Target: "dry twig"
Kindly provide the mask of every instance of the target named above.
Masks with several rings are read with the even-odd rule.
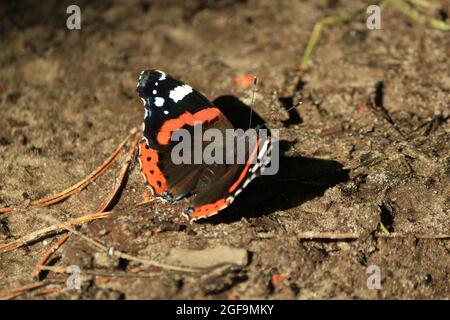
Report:
[[[126,142],[132,140],[132,143],[130,147],[128,152],[128,156],[122,168],[114,188],[107,198],[99,207],[96,211],[96,213],[100,213],[105,211],[112,203],[123,185],[127,173],[130,165],[133,159],[137,149],[137,145],[141,135],[140,133],[134,133],[127,137],[115,150],[113,154],[124,146]],[[61,238],[45,252],[39,260],[33,271],[33,275],[37,277],[43,265],[44,265],[49,261],[51,257],[71,236],[73,232],[70,232]],[[110,158],[113,156],[111,154]]]
[[[112,212],[103,212],[99,213],[94,213],[73,219],[63,223],[54,225],[35,231],[20,238],[16,240],[4,244],[0,244],[0,254],[16,249],[32,242],[40,239],[53,233],[64,230],[67,225],[79,225],[87,222],[104,218],[108,216]]]
[[[10,213],[24,209],[28,207],[43,207],[58,203],[77,193],[81,191],[85,188],[97,178],[102,175],[105,171],[113,165],[124,145],[134,137],[137,133],[132,133],[118,145],[118,146],[102,165],[96,169],[85,178],[77,183],[61,192],[49,197],[44,198],[32,201],[27,205],[21,205],[13,207],[0,208],[0,213]]]

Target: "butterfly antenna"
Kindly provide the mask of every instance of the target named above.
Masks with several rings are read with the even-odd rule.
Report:
[[[257,77],[255,76],[253,80],[253,90],[251,103],[250,108],[251,109],[250,111],[249,128],[251,128],[252,118],[253,110],[253,106],[255,98],[255,94],[257,89]]]

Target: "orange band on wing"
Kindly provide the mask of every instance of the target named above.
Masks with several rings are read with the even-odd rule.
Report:
[[[251,164],[255,158],[256,157],[260,141],[261,140],[258,140],[255,147],[252,152],[246,164],[237,181],[230,187],[228,191],[231,193],[235,190],[246,176]]]
[[[218,212],[223,206],[227,206],[229,204],[227,200],[225,199],[220,199],[215,202],[211,204],[206,204],[199,207],[195,209],[194,213],[189,216],[191,219],[206,218],[213,214],[214,213]]]
[[[142,140],[139,145],[139,154],[141,166],[141,170],[145,177],[146,181],[153,189],[156,195],[162,196],[163,192],[167,190],[167,183],[166,179],[161,171],[158,166],[158,162],[159,158],[157,152],[150,148],[145,140]]]
[[[157,135],[157,139],[158,143],[164,145],[169,143],[171,136],[172,132],[182,128],[184,125],[194,126],[195,122],[206,122],[211,121],[216,118],[221,114],[220,110],[214,107],[204,109],[193,114],[187,112],[183,114],[177,118],[168,120],[164,122],[159,131]]]
[[[222,208],[226,207],[231,204],[232,200],[230,201],[226,199],[220,199],[215,202],[211,204],[206,204],[196,208],[194,212],[189,216],[191,220],[192,219],[206,218],[216,213],[222,209]],[[255,147],[246,163],[246,164],[238,179],[228,190],[231,194],[239,185],[246,176],[251,165],[253,161],[257,155],[259,145],[261,140],[258,140]]]

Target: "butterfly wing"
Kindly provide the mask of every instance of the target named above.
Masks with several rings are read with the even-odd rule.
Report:
[[[217,165],[212,165],[203,174],[196,187],[195,194],[192,201],[192,206],[184,212],[191,221],[209,217],[228,207],[249,183],[260,174],[262,168],[267,165],[270,159],[271,145],[270,138],[257,138],[256,143],[248,149],[248,152],[245,158],[245,164]]]
[[[251,180],[257,176],[262,162],[255,160],[266,158],[270,148],[270,140],[255,139],[256,143],[246,151],[244,163],[228,163],[216,164],[194,163],[193,159],[188,163],[174,164],[172,151],[178,142],[171,139],[174,132],[184,129],[190,133],[191,141],[191,156],[196,152],[194,140],[196,127],[201,123],[202,137],[205,131],[212,128],[219,130],[225,138],[227,129],[234,129],[229,120],[208,99],[188,85],[158,70],[148,70],[141,73],[137,87],[137,91],[144,104],[145,114],[143,131],[144,135],[139,147],[140,155],[141,170],[148,184],[152,189],[155,195],[174,201],[190,194],[196,194],[189,199],[190,205],[186,212],[190,220],[209,217],[230,205],[234,199]],[[226,156],[227,151],[224,141],[207,142],[202,139],[200,145],[201,153],[208,144],[213,143],[216,148],[222,149],[222,154]]]
[[[179,142],[171,140],[172,134],[181,129],[187,130],[193,140],[195,125],[201,125],[203,132],[213,127],[224,131],[233,127],[226,117],[205,97],[188,85],[158,70],[148,70],[141,73],[136,90],[144,104],[145,113],[143,129],[144,135],[139,147],[140,155],[141,170],[148,184],[152,189],[155,195],[164,197],[169,200],[177,200],[193,191],[202,173],[206,168],[206,164],[197,164],[187,163],[175,164],[172,158],[173,147]],[[192,140],[190,146],[195,147]],[[190,154],[194,154],[193,148]]]

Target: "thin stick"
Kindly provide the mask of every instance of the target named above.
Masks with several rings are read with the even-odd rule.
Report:
[[[69,239],[70,235],[70,233],[64,235],[55,242],[41,257],[35,267],[33,271],[33,275],[34,277],[38,277],[43,267],[50,259],[53,254]]]
[[[312,240],[316,239],[333,240],[355,240],[359,238],[359,234],[355,233],[341,232],[323,232],[307,231],[305,232],[297,233],[294,235],[292,235],[296,238],[301,239],[308,239]]]
[[[140,133],[134,135],[134,140],[128,152],[128,157],[124,166],[122,167],[121,172],[117,181],[118,182],[113,190],[109,195],[107,199],[102,203],[96,211],[96,213],[102,212],[108,208],[111,204],[122,186],[129,168],[129,167],[137,149],[137,145],[140,138]],[[35,276],[39,276],[40,271],[43,265],[44,265],[49,261],[51,257],[71,236],[73,232],[69,232],[69,233],[63,236],[59,241],[49,248],[39,260],[34,269],[33,274]],[[132,135],[129,135],[124,142],[132,139]],[[120,149],[121,147],[116,149],[116,150]]]
[[[57,222],[58,225],[62,225],[65,229],[78,236],[85,241],[90,244],[96,249],[103,252],[109,252],[113,256],[131,261],[133,261],[163,269],[186,272],[199,272],[203,269],[198,269],[179,267],[171,265],[160,263],[146,258],[136,257],[122,252],[118,250],[109,250],[109,248],[98,241],[87,236],[73,228],[70,223],[61,223]],[[42,219],[52,221],[58,221],[54,218],[47,217],[46,218],[42,217]],[[41,266],[40,269],[45,269],[45,266]]]
[[[160,268],[163,269],[175,271],[185,272],[190,273],[198,273],[204,271],[204,269],[197,269],[182,267],[175,266],[157,262],[155,261],[144,258],[138,257],[133,256],[119,251],[114,251],[114,255],[118,257],[126,260],[138,262],[142,264]]]
[[[44,281],[39,281],[22,286],[10,289],[8,289],[0,291],[0,300],[8,300],[13,299],[27,291],[31,291],[49,284],[48,282]]]
[[[15,288],[7,289],[0,292],[0,300],[11,300],[28,293],[37,289],[42,288],[43,289],[36,293],[35,296],[44,295],[53,293],[57,292],[61,290],[61,288],[43,288],[44,287],[48,285],[54,284],[56,282],[43,281],[39,281]]]
[[[404,238],[413,237],[417,239],[426,240],[446,240],[450,239],[450,234],[438,234],[434,235],[420,234],[407,234],[397,233],[391,232],[393,233],[385,234],[381,234],[379,233],[375,234],[376,237],[381,238]]]
[[[130,147],[128,152],[128,156],[121,170],[114,189],[112,191],[109,196],[100,206],[97,210],[97,212],[101,212],[107,209],[111,204],[115,198],[117,194],[122,187],[129,168],[132,161],[133,160],[137,150],[137,146],[140,140],[141,134],[135,134],[134,139]]]
[[[134,133],[126,137],[106,160],[103,164],[92,172],[85,178],[74,185],[68,188],[63,191],[52,196],[32,201],[29,205],[34,206],[48,206],[62,201],[66,199],[74,194],[79,192],[85,188],[97,178],[102,175],[105,171],[113,165],[116,159],[121,151],[123,147],[135,134]],[[24,208],[27,206],[21,206],[0,208],[0,213],[10,213]]]
[[[22,295],[24,293],[19,293],[17,294],[4,296],[0,296],[0,301],[3,300],[12,300]]]
[[[34,296],[40,296],[55,293],[61,291],[61,288],[55,287],[51,288],[44,288],[33,295]]]
[[[33,232],[11,242],[4,244],[0,244],[0,253],[4,253],[18,248],[23,246],[31,242],[39,239],[45,236],[55,232],[64,230],[66,225],[80,225],[87,222],[95,220],[102,219],[108,216],[112,212],[102,212],[100,213],[95,213],[72,219],[64,223],[50,226]]]
[[[436,18],[427,16],[423,14],[416,10],[407,3],[409,1],[401,0],[388,0],[388,3],[396,7],[403,13],[416,23],[426,23],[432,28],[441,31],[446,32],[450,31],[450,25],[443,21]]]
[[[109,168],[122,150],[123,146],[136,134],[130,134],[119,144],[113,152],[101,166],[95,170],[83,180],[71,187],[55,195],[48,198],[40,199],[32,202],[31,205],[45,205],[45,206],[59,202],[64,199],[73,194],[80,191]]]
[[[366,12],[366,8],[362,8],[348,15],[344,16],[332,16],[324,18],[315,24],[313,30],[311,34],[302,58],[301,62],[299,66],[300,70],[305,70],[308,68],[309,62],[316,48],[324,30],[327,27],[343,23],[348,23],[352,21],[356,17]],[[380,1],[377,1],[373,4],[379,4]]]
[[[106,252],[112,252],[111,255],[120,258],[141,263],[147,265],[169,270],[185,272],[189,272],[193,273],[202,271],[201,269],[197,269],[180,267],[175,266],[161,263],[151,260],[145,258],[137,257],[124,253],[118,250],[108,250],[109,248],[96,240],[92,239],[78,231],[68,225],[64,227],[72,233],[75,234],[101,251]]]
[[[135,139],[129,150],[128,154],[128,158],[119,175],[118,182],[108,198],[102,204],[96,211],[103,210],[109,206],[122,186],[129,167],[136,151],[136,147],[140,138],[140,135],[136,135]],[[189,272],[199,272],[200,270],[196,269],[179,267],[165,264],[144,258],[136,257],[127,254],[116,250],[117,251],[113,251],[113,255],[128,260],[138,262],[160,268],[165,269],[176,271]],[[67,238],[62,241],[63,243],[69,238],[71,234],[75,234],[96,247],[102,251],[108,251],[107,247],[95,240],[91,239],[74,229],[70,227],[70,224],[61,224],[70,232],[67,236]],[[55,251],[52,250],[50,254],[46,254],[47,258],[44,260],[48,261],[49,258]],[[38,264],[35,268],[36,271],[42,269],[42,265]],[[62,245],[58,245],[57,249],[58,248]]]
[[[114,272],[110,273],[91,270],[83,270],[82,273],[87,275],[91,275],[97,277],[107,277],[140,278],[149,278],[157,276],[161,276],[160,272],[140,274],[138,273],[134,273]],[[42,270],[50,271],[55,273],[64,274],[71,274],[68,271],[67,267],[61,266],[42,266]]]
[[[141,202],[139,202],[139,203],[135,205],[135,207],[139,207],[149,203],[153,202],[158,198],[150,198],[145,200]]]
[[[358,233],[338,232],[323,232],[307,231],[294,234],[293,237],[300,239],[308,239],[312,240],[316,239],[333,240],[356,240],[362,237],[362,235]],[[405,234],[392,232],[388,234],[382,233],[378,233],[374,234],[375,237],[380,238],[402,238],[413,237],[419,239],[434,239],[443,240],[450,239],[450,234],[425,235],[423,234]]]
[[[0,208],[0,214],[3,213],[8,213],[16,209],[13,207],[3,207],[5,208]]]
[[[300,70],[305,70],[308,68],[311,58],[326,27],[327,27],[339,24],[345,24],[350,22],[358,16],[366,12],[366,8],[363,8],[352,13],[346,16],[332,16],[324,18],[315,24],[309,39],[300,64],[299,66]],[[450,31],[450,25],[443,21],[433,17],[429,17],[412,8],[412,7],[408,5],[408,1],[402,0],[386,0],[382,1],[376,1],[373,5],[380,5],[384,3],[395,7],[415,22],[426,22],[432,28],[446,32]],[[414,1],[416,5],[418,1]]]

